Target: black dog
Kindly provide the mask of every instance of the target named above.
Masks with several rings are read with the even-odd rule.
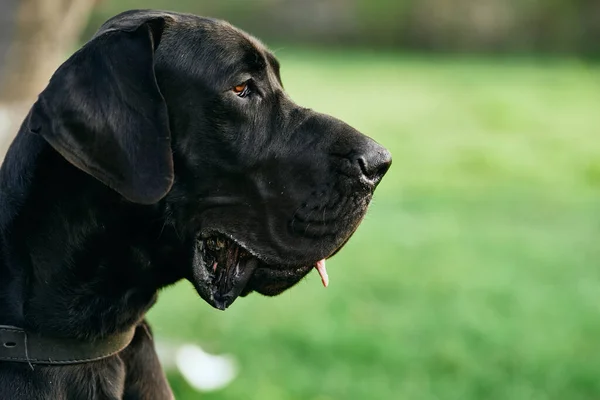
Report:
[[[30,112],[8,152],[0,173],[0,325],[17,327],[0,329],[5,341],[0,343],[0,398],[4,400],[170,399],[172,394],[160,368],[144,316],[155,301],[158,289],[184,278],[192,281],[202,299],[220,310],[253,291],[269,296],[278,294],[295,284],[317,266],[325,280],[324,261],[344,245],[364,216],[374,190],[392,162],[388,151],[341,121],[298,106],[283,91],[277,60],[260,42],[223,21],[182,14],[153,11],[129,11],[106,22],[94,38],[60,67]]]

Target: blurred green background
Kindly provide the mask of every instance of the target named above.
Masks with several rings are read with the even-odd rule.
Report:
[[[159,339],[196,343],[212,353],[230,353],[240,361],[240,375],[223,390],[199,394],[176,372],[168,373],[177,398],[291,400],[367,399],[448,400],[600,399],[600,205],[600,66],[593,62],[600,49],[600,3],[596,0],[305,0],[229,0],[225,1],[105,0],[98,3],[81,38],[85,41],[104,20],[122,10],[133,8],[163,8],[224,18],[260,37],[280,58],[285,87],[298,103],[341,118],[392,150],[394,165],[379,187],[367,218],[343,251],[329,262],[331,286],[323,290],[316,274],[274,300],[253,294],[225,312],[214,311],[201,300],[188,282],[165,290],[149,317]]]

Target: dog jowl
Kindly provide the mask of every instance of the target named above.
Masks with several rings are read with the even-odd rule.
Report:
[[[82,225],[83,213],[95,221],[85,233],[82,248],[69,254],[71,268],[103,252],[125,255],[118,263],[125,269],[143,270],[145,285],[154,289],[182,278],[190,280],[201,297],[215,308],[226,309],[237,297],[256,292],[272,297],[291,287],[314,269],[327,285],[326,260],[339,250],[356,230],[366,212],[374,191],[392,163],[388,150],[340,120],[294,104],[283,88],[278,60],[258,40],[224,22],[190,15],[152,11],[132,11],[120,15],[106,22],[94,37],[58,69],[30,112],[25,128],[50,146],[38,157],[48,163],[44,170],[31,172],[47,179],[38,191],[50,191],[49,203],[70,195],[69,204],[80,204],[63,213],[66,222]],[[65,174],[71,174],[78,185],[66,187]],[[106,255],[103,268],[111,269],[114,257]],[[138,256],[127,253],[135,246]],[[96,246],[93,241],[100,241],[105,247]]]

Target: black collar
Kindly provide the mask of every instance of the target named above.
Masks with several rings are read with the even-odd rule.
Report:
[[[89,341],[44,337],[13,326],[0,325],[0,362],[20,362],[32,364],[60,365],[75,364],[96,361],[117,354],[128,346],[132,341],[135,331],[135,327],[124,333],[113,335],[101,340]]]

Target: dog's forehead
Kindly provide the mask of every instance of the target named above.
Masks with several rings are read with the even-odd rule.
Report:
[[[105,22],[96,34],[95,38],[111,31],[132,31],[145,23],[158,20],[164,22],[164,27],[156,53],[155,64],[158,69],[180,79],[200,80],[218,90],[229,85],[238,83],[251,76],[264,76],[275,86],[280,86],[279,67],[275,58],[261,41],[223,20],[182,13],[152,10],[131,10],[118,15]]]
[[[158,19],[164,20],[165,28],[162,42],[165,42],[168,52],[176,51],[181,55],[186,55],[185,59],[204,53],[211,58],[212,63],[238,61],[254,57],[262,59],[268,58],[266,46],[256,38],[225,21],[213,18],[203,17],[191,14],[152,10],[130,10],[122,13],[105,22],[96,33],[95,37],[99,36],[111,31],[120,30],[133,30],[145,22]]]
[[[240,43],[251,45],[258,50],[264,51],[266,48],[260,41],[249,34],[238,28],[223,20],[213,18],[193,16],[188,19],[183,18],[174,20],[171,24],[178,27],[180,31],[187,32],[192,36],[196,38],[200,35],[202,39],[210,41],[218,42],[222,44],[231,46]]]
[[[191,42],[192,46],[200,46],[209,51],[217,58],[223,57],[231,59],[237,56],[241,58],[248,55],[264,55],[267,51],[266,47],[257,39],[227,22],[222,20],[199,17],[194,19],[177,21],[173,23],[176,27],[175,31],[178,36],[178,39]]]
[[[225,79],[230,76],[238,75],[243,72],[251,73],[265,69],[269,63],[270,56],[266,47],[259,40],[226,22],[221,20],[190,15],[185,15],[167,22],[167,26],[159,47],[160,58],[162,62],[166,61],[178,70],[205,76],[215,74],[214,79]]]

